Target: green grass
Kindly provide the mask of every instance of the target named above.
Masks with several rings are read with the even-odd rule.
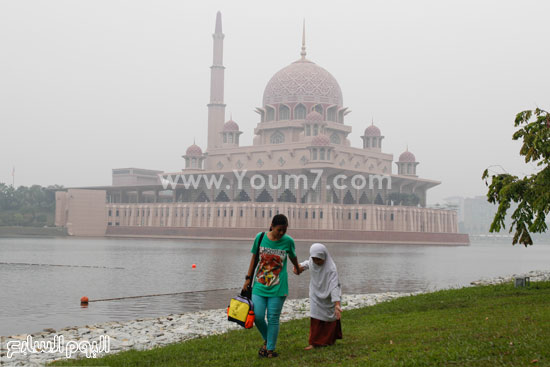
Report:
[[[516,289],[509,285],[464,288],[402,298],[357,310],[345,311],[342,318],[343,338],[335,346],[306,351],[302,350],[308,342],[309,319],[298,320],[282,324],[277,347],[280,357],[273,359],[262,359],[257,356],[257,351],[262,342],[258,330],[240,330],[221,335],[193,340],[147,351],[129,351],[99,359],[89,359],[56,362],[54,366],[197,366],[448,366],[550,366],[550,282],[541,282],[524,289]]]

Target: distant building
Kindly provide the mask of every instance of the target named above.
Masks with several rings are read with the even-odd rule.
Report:
[[[476,240],[497,238],[504,239],[510,242],[513,235],[509,230],[512,223],[511,215],[518,205],[513,202],[507,213],[505,220],[505,228],[498,232],[490,232],[490,228],[497,210],[497,205],[488,202],[486,195],[467,198],[459,196],[450,197],[445,199],[447,207],[452,207],[456,209],[458,213],[458,217],[462,219],[458,223],[460,233],[464,233],[474,237]],[[544,233],[540,234],[532,234],[532,237],[535,242],[550,242],[550,233]],[[550,229],[550,218],[548,218],[547,223]]]
[[[464,210],[463,229],[465,233],[474,234],[488,234],[497,209],[496,205],[488,202],[486,196],[476,196],[476,197],[464,199]]]
[[[163,174],[163,171],[153,170],[134,168],[120,168],[112,170],[112,186],[135,186],[139,185],[160,184],[159,174]]]

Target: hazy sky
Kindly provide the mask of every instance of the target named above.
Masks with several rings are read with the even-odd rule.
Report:
[[[307,57],[329,71],[340,82],[345,103],[352,111],[345,122],[353,127],[350,137],[353,146],[362,146],[360,136],[373,118],[385,137],[382,150],[397,157],[408,146],[420,162],[417,171],[421,177],[443,181],[428,194],[430,204],[452,195],[472,196],[484,194],[485,187],[480,178],[485,167],[500,164],[508,173],[525,174],[533,171],[518,155],[519,143],[512,141],[514,115],[523,109],[550,108],[550,31],[548,27],[549,1],[254,1],[0,1],[0,182],[11,183],[12,165],[16,165],[16,185],[57,184],[72,187],[111,184],[111,168],[135,167],[174,171],[185,167],[181,156],[194,139],[205,150],[213,31],[216,12],[220,9],[223,18],[226,110],[242,129],[241,145],[250,145],[259,116],[252,110],[261,104],[265,86],[274,73],[300,57],[302,18],[306,18]]]

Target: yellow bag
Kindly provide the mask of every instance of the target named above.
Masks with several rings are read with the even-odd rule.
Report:
[[[251,300],[245,297],[239,296],[231,299],[227,311],[229,321],[233,321],[247,329],[252,328],[253,326],[255,315],[253,309],[253,304]]]

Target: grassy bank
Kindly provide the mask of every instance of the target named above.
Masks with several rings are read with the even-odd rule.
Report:
[[[509,285],[477,287],[443,291],[398,299],[370,307],[344,312],[342,321],[344,338],[334,346],[306,352],[302,348],[307,345],[309,319],[297,320],[282,324],[277,349],[280,353],[280,358],[268,360],[259,358],[256,353],[262,341],[257,330],[240,330],[221,335],[194,340],[148,351],[129,351],[99,359],[87,359],[76,361],[60,361],[53,365],[93,366],[308,366],[472,366],[550,366],[550,282],[532,283],[530,288],[516,289]]]
[[[20,226],[0,226],[0,238],[3,237],[48,237],[67,236],[67,232],[65,228],[53,227],[42,227]]]

